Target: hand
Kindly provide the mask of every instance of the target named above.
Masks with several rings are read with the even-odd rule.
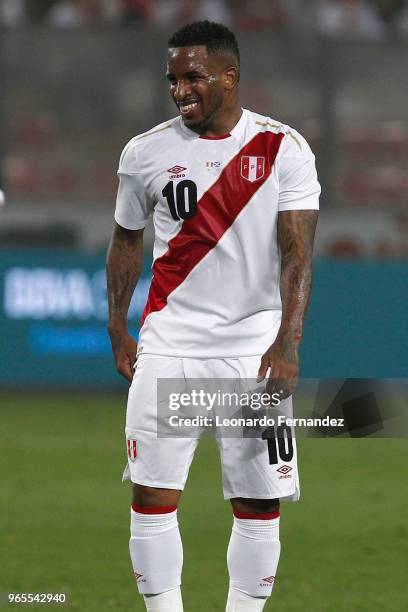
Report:
[[[136,361],[137,344],[133,338],[128,332],[127,329],[108,327],[113,353],[116,365],[117,371],[130,382],[133,380],[134,370],[134,365]]]
[[[278,394],[281,400],[287,398],[293,393],[298,381],[299,368],[298,364],[297,343],[294,341],[282,341],[276,340],[262,356],[260,368],[259,367],[257,382],[260,382],[265,379],[268,369],[270,369],[269,376],[266,387],[266,391],[269,395]]]

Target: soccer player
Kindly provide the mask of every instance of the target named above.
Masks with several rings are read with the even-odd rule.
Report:
[[[184,610],[180,587],[183,555],[176,510],[198,439],[157,436],[157,379],[162,378],[254,378],[271,390],[277,390],[288,404],[298,376],[298,350],[311,289],[312,251],[320,191],[313,155],[304,138],[285,124],[241,107],[238,88],[240,72],[239,52],[235,36],[224,25],[203,21],[184,26],[169,39],[167,71],[170,93],[180,114],[129,141],[120,158],[115,224],[108,254],[107,267],[110,314],[109,329],[117,370],[131,382],[127,406],[126,429],[128,460],[124,477],[133,481],[130,551],[136,581],[147,610],[177,612]],[[227,557],[230,582],[226,611],[230,612],[262,611],[274,584],[280,552],[279,527],[279,499],[296,500],[300,496],[295,443],[290,434],[272,453],[267,440],[218,438],[222,464],[224,497],[231,501],[234,519]],[[155,229],[153,277],[143,317],[138,346],[127,330],[127,310],[141,270],[143,230],[151,213]]]

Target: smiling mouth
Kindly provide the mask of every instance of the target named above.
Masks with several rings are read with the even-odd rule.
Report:
[[[200,102],[196,101],[191,101],[189,102],[182,102],[178,103],[178,106],[180,111],[182,115],[186,115],[194,111],[198,108]]]

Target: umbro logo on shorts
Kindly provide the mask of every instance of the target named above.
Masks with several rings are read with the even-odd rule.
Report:
[[[260,586],[269,586],[273,584],[275,580],[275,577],[273,576],[268,576],[270,577],[263,578],[260,584]]]
[[[284,465],[277,469],[277,472],[279,472],[285,475],[286,474],[290,472],[293,468],[287,465]]]
[[[127,442],[127,451],[129,460],[133,462],[136,459],[137,455],[137,441],[128,439]]]

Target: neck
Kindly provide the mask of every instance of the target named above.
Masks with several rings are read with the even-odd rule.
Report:
[[[222,110],[222,112],[216,114],[207,125],[199,129],[194,130],[202,136],[215,137],[219,137],[229,133],[235,127],[242,115],[242,108],[238,100],[237,100],[233,107],[228,107]]]

